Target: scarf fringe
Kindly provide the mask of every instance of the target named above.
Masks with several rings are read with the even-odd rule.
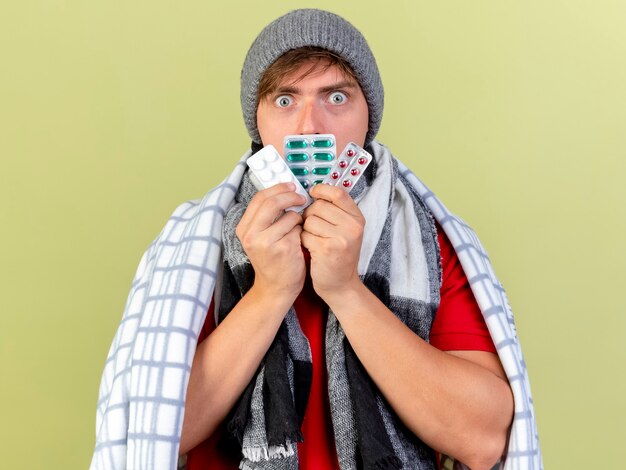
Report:
[[[243,448],[242,451],[244,458],[252,462],[258,462],[262,460],[267,460],[291,457],[295,455],[295,444],[289,441],[285,445],[263,446],[259,446]],[[240,468],[241,469],[241,465],[245,465],[245,461],[242,461]]]

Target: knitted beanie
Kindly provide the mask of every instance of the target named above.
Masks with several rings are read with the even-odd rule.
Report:
[[[381,124],[384,102],[384,90],[375,59],[363,35],[345,19],[331,12],[315,9],[298,9],[290,12],[275,20],[263,29],[249,49],[242,68],[240,97],[244,120],[250,136],[255,143],[262,143],[257,127],[256,114],[258,103],[258,87],[263,74],[274,61],[289,50],[307,46],[321,47],[337,54],[349,63],[355,74],[367,101],[369,112],[369,126],[364,145],[369,144],[375,137]]]

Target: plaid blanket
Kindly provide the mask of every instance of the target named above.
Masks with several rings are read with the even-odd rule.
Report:
[[[179,206],[143,256],[132,284],[125,311],[108,354],[101,381],[96,418],[96,443],[90,469],[176,469],[178,461],[178,453],[188,379],[199,333],[205,319],[222,263],[222,226],[225,213],[232,204],[246,167],[247,151],[228,178],[199,201],[190,201]],[[472,229],[458,217],[452,214],[412,172],[398,161],[399,172],[414,188],[445,232],[456,251],[493,339],[514,395],[515,413],[503,469],[543,469],[528,376],[506,294],[496,277],[487,255]],[[390,151],[375,141],[372,145],[375,158]]]

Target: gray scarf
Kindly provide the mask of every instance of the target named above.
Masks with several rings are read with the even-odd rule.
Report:
[[[438,306],[441,281],[440,253],[433,218],[418,194],[399,172],[397,162],[384,153],[370,167],[352,193],[367,221],[359,265],[359,273],[365,285],[397,316],[420,337],[427,340],[433,319]],[[303,439],[299,429],[305,412],[311,378],[311,354],[309,344],[300,327],[295,311],[291,306],[255,376],[242,395],[230,416],[228,427],[241,444],[244,458],[239,466],[243,469],[279,468],[298,469],[297,442]],[[353,350],[333,312],[329,311],[326,333],[326,361],[329,381],[328,385],[331,413],[339,462],[342,469],[365,468],[397,469],[401,468],[435,469],[434,452],[404,426],[368,376]],[[255,191],[246,173],[235,199],[236,203],[226,214],[223,227],[224,257],[224,271],[218,317],[220,322],[251,286],[254,278],[253,269],[235,233],[235,229]]]

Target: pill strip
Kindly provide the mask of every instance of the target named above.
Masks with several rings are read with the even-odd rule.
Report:
[[[355,143],[351,142],[345,148],[335,163],[328,176],[321,182],[335,186],[340,186],[349,193],[353,188],[373,159],[369,153]]]
[[[284,139],[283,153],[285,161],[303,187],[308,191],[316,184],[321,183],[325,177],[329,175],[332,167],[336,160],[336,140],[334,134],[307,134],[305,135],[287,135]]]
[[[293,182],[296,186],[296,192],[306,198],[305,204],[298,206],[293,206],[286,209],[298,212],[302,211],[312,203],[312,199],[289,168],[276,149],[272,145],[268,145],[247,159],[247,163],[251,171],[250,178],[257,190],[263,190],[282,182]]]

